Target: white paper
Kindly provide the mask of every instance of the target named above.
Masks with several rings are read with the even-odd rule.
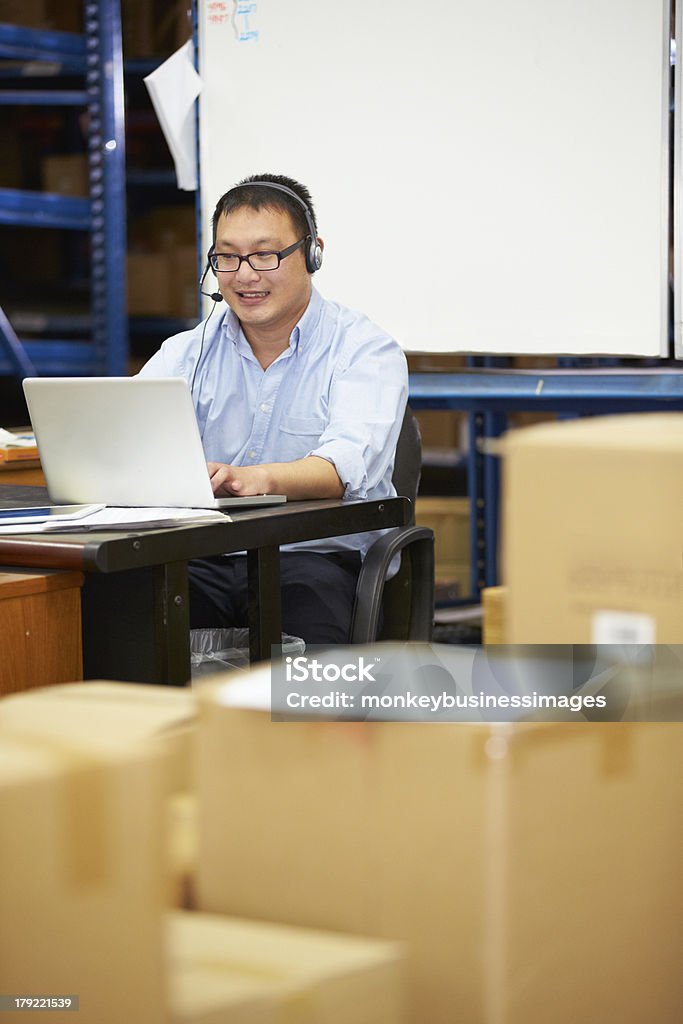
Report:
[[[207,509],[159,507],[108,507],[78,519],[52,519],[48,522],[35,524],[0,526],[0,533],[18,534],[60,532],[82,532],[88,530],[98,530],[150,528],[166,526],[179,526],[205,523],[230,521],[230,517],[218,511]]]
[[[202,89],[202,81],[195,68],[193,42],[189,40],[157,68],[144,78],[151,100],[175,163],[178,189],[192,191],[197,189],[197,131],[194,104]]]
[[[0,447],[6,447],[31,448],[36,446],[36,442],[34,434],[29,432],[20,434],[16,434],[0,427]]]

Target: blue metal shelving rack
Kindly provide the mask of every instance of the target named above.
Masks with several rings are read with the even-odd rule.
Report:
[[[110,0],[93,0],[84,4],[84,34],[27,29],[0,23],[0,103],[4,105],[73,106],[87,111],[88,139],[89,197],[79,198],[0,188],[0,224],[90,232],[91,247],[90,316],[31,314],[31,329],[40,334],[40,340],[22,340],[6,315],[0,308],[0,374],[21,377],[36,374],[90,374],[117,375],[126,373],[128,354],[128,328],[125,293],[126,227],[123,69],[119,4]],[[46,75],[39,77],[40,87],[3,89],[2,81],[14,83],[21,74],[15,68],[25,62],[45,66]],[[83,88],[58,88],[64,75],[82,77]]]
[[[468,491],[470,499],[471,593],[467,601],[478,601],[482,588],[498,584],[497,554],[499,534],[499,457],[491,451],[491,441],[505,432],[508,414],[517,411],[553,412],[565,415],[589,415],[614,413],[683,411],[683,369],[585,369],[507,370],[488,367],[453,373],[414,373],[410,375],[409,401],[413,409],[458,409],[469,413]]]

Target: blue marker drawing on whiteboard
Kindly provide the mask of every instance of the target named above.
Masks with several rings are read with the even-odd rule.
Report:
[[[257,3],[253,0],[234,0],[233,18],[232,19],[236,36],[239,42],[258,41],[259,35],[258,29],[254,28],[250,22],[250,16],[256,15],[257,7]]]

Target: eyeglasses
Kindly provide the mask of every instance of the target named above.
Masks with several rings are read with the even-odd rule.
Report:
[[[263,251],[255,252],[245,255],[218,253],[214,252],[209,255],[209,262],[213,270],[217,272],[236,272],[245,260],[253,270],[258,272],[278,270],[281,261],[297,250],[308,240],[309,236],[306,236],[281,251]]]

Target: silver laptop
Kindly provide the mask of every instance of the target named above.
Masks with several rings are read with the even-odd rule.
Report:
[[[195,414],[187,381],[179,378],[160,379],[103,377],[70,378],[25,378],[23,387],[50,498],[53,503],[102,503],[112,506],[149,506],[229,509],[239,507],[281,504],[287,499],[282,494],[214,498]]]

